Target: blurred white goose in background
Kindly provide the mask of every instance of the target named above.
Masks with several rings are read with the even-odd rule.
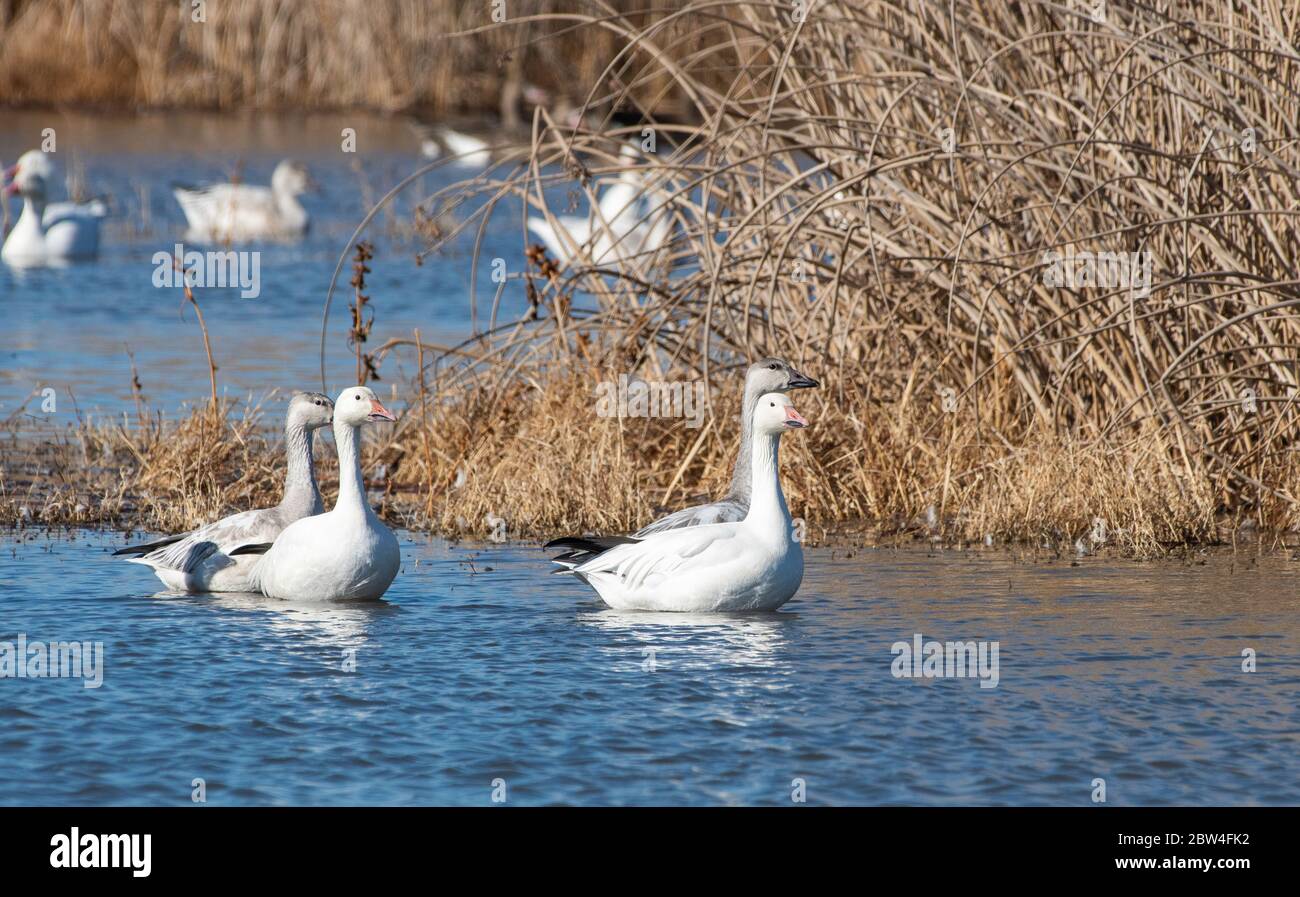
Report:
[[[194,592],[244,592],[253,590],[247,575],[259,559],[247,556],[231,556],[230,552],[243,544],[271,542],[288,526],[297,520],[324,512],[323,503],[314,473],[313,456],[313,430],[331,424],[334,405],[328,397],[317,393],[297,393],[290,399],[285,426],[287,471],[282,501],[274,508],[252,510],[232,515],[192,531],[150,543],[119,549],[114,555],[137,554],[129,561],[150,566],[169,589]]]
[[[483,138],[460,131],[444,125],[431,126],[418,124],[414,126],[420,139],[421,154],[427,159],[434,160],[447,156],[455,166],[466,168],[484,168],[489,164],[491,157],[490,148],[491,144]]]
[[[270,186],[224,183],[195,188],[177,187],[173,192],[190,226],[185,238],[196,242],[231,243],[264,240],[292,240],[302,237],[310,227],[309,215],[297,198],[317,187],[303,163],[284,159],[274,168]]]
[[[377,517],[367,499],[362,475],[359,445],[361,427],[369,422],[396,420],[369,388],[358,386],[343,391],[336,400],[333,428],[339,459],[339,496],[332,511],[298,520],[283,531],[271,544],[251,544],[235,550],[234,555],[264,554],[249,578],[253,587],[269,597],[294,600],[376,599],[382,596],[400,570],[400,550],[396,537]]]
[[[775,610],[795,595],[801,583],[804,566],[801,545],[794,539],[793,522],[781,488],[779,474],[779,440],[785,430],[808,426],[784,392],[760,395],[751,419],[751,498],[748,512],[742,521],[689,527],[656,533],[641,539],[625,539],[611,547],[580,537],[553,540],[547,547],[569,549],[555,561],[568,569],[558,572],[575,575],[593,587],[605,603],[616,609],[707,613]],[[586,559],[572,558],[578,552]]]
[[[531,216],[527,219],[527,229],[540,237],[551,255],[566,263],[589,252],[592,263],[597,265],[619,258],[631,258],[646,250],[659,248],[667,234],[662,230],[668,219],[667,210],[648,221],[643,221],[643,176],[631,165],[637,159],[637,149],[626,143],[620,151],[620,160],[624,167],[619,176],[600,193],[596,208],[586,216],[570,215],[553,216],[556,227],[547,218]],[[656,238],[659,245],[649,245]]]
[[[662,183],[641,190],[641,204],[637,217],[641,219],[630,236],[624,241],[628,244],[630,254],[634,256],[650,256],[657,252],[664,245],[672,231],[672,211],[668,204],[669,198],[668,191],[663,188]]]
[[[98,253],[100,221],[107,215],[106,205],[98,199],[87,203],[65,202],[47,203],[47,191],[55,176],[54,166],[47,153],[32,149],[22,155],[14,166],[5,172],[6,178],[12,179],[6,190],[7,194],[20,194],[23,199],[22,212],[0,251],[0,259],[15,266],[37,266],[68,261],[93,259]]]

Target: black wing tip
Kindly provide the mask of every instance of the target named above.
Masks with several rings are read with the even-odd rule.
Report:
[[[154,542],[124,547],[113,552],[113,556],[118,556],[132,554],[137,554],[142,555],[178,542],[186,535],[182,534],[165,538]]]
[[[543,550],[564,549],[586,553],[600,553],[622,544],[628,544],[641,541],[635,537],[625,536],[597,536],[595,537],[564,537],[552,540],[543,546]]]
[[[561,538],[553,538],[543,546],[543,549],[581,549],[587,551],[594,549],[611,549],[616,545],[627,545],[631,542],[638,542],[642,540],[632,536],[565,536]]]
[[[551,559],[553,562],[578,566],[591,560],[619,545],[636,543],[642,540],[629,536],[597,536],[595,537],[565,537],[552,540],[544,546],[544,550],[563,549],[563,553]],[[557,572],[572,572],[566,570]]]
[[[242,545],[227,553],[230,556],[260,554],[265,554],[271,547],[273,543],[253,543]]]

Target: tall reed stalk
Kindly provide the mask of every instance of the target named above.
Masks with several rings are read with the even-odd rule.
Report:
[[[184,266],[181,258],[177,257],[174,261],[174,268],[180,273],[184,298],[194,310],[201,331],[207,364],[210,383],[210,408],[215,416],[219,409],[219,402],[216,379],[217,366],[213,355],[210,337],[202,311],[193,291],[190,273]],[[133,382],[135,377],[133,363]]]

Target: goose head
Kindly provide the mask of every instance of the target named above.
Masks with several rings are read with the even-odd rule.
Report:
[[[11,168],[5,171],[5,177],[12,181],[6,189],[9,194],[17,193],[37,201],[44,200],[46,193],[46,183],[54,177],[54,167],[46,154],[38,150],[31,150],[24,153]]]
[[[20,172],[4,190],[9,194],[18,194],[25,198],[30,200],[39,205],[44,203],[46,199],[46,183],[44,177],[32,172]]]
[[[363,386],[356,386],[343,391],[335,401],[334,416],[335,420],[353,427],[358,427],[370,422],[392,422],[396,420],[395,416],[382,405],[373,390]]]
[[[324,394],[308,392],[299,392],[294,394],[289,403],[288,414],[288,425],[300,427],[306,430],[313,430],[330,425],[333,421],[334,402]]]
[[[53,179],[55,173],[53,164],[46,153],[39,150],[29,150],[21,155],[15,164],[4,172],[6,178],[17,182],[20,176],[36,176],[48,181]]]
[[[746,373],[746,392],[751,395],[773,392],[784,392],[795,389],[820,387],[820,383],[796,370],[784,358],[768,357],[751,364]]]
[[[292,196],[296,196],[317,190],[317,186],[306,166],[298,161],[286,159],[280,162],[276,167],[272,175],[271,181],[272,189],[277,193]]]
[[[788,429],[796,429],[808,426],[808,422],[795,409],[792,402],[786,394],[779,392],[763,394],[759,399],[754,412],[754,432],[770,435],[778,435]]]

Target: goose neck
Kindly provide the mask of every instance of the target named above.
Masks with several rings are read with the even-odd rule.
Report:
[[[360,428],[335,419],[333,428],[339,459],[339,492],[335,510],[349,510],[370,513],[363,482],[359,447],[360,437]]]
[[[750,506],[745,522],[762,527],[766,531],[779,534],[782,539],[790,536],[790,517],[779,479],[779,450],[780,434],[756,432],[751,435],[751,485]]]
[[[749,499],[753,478],[753,471],[751,462],[753,433],[752,420],[759,396],[757,389],[746,387],[741,414],[741,438],[730,487],[729,496],[744,501]]]
[[[296,194],[287,189],[273,185],[272,192],[275,205],[280,214],[288,221],[297,221],[305,216],[305,211]]]
[[[43,217],[47,203],[43,197],[34,197],[30,195],[24,195],[22,211],[14,227],[14,231],[29,231],[39,234],[44,234]]]
[[[286,428],[286,452],[287,470],[281,507],[297,518],[321,513],[323,507],[318,484],[315,476],[313,458],[313,434],[311,430],[298,424],[288,424]]]

